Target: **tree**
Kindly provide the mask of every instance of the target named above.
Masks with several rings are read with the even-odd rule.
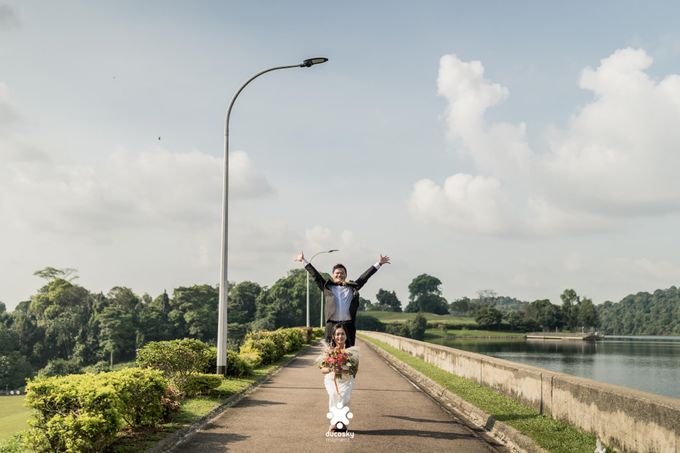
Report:
[[[120,305],[112,304],[104,309],[98,316],[98,320],[100,328],[100,345],[104,351],[108,353],[111,366],[113,365],[113,360],[114,356],[124,359],[134,358],[136,342],[136,332],[133,314]]]
[[[143,303],[139,311],[138,316],[137,346],[139,347],[150,341],[158,341],[171,339],[172,333],[172,329],[169,322],[168,314],[170,310],[170,300],[166,290],[149,303]]]
[[[248,323],[254,321],[257,309],[256,301],[262,289],[259,284],[249,281],[245,281],[237,284],[229,290],[228,300],[229,322],[234,323]]]
[[[377,303],[378,307],[382,307],[378,309],[382,311],[402,312],[401,304],[394,290],[390,292],[385,290],[381,288],[376,295]]]
[[[449,304],[449,310],[452,314],[463,315],[467,314],[470,309],[470,300],[467,296],[454,301]]]
[[[441,295],[440,287],[442,283],[438,278],[425,274],[421,274],[413,279],[408,287],[409,291],[409,300],[412,302],[416,301],[419,296],[431,294]]]
[[[579,314],[579,308],[580,300],[576,292],[572,289],[565,289],[560,297],[562,301],[562,309],[565,325],[568,329],[573,329],[577,327]]]
[[[427,320],[423,315],[419,313],[413,320],[409,321],[408,326],[409,333],[411,338],[418,340],[423,340],[425,336],[425,332],[427,327]]]
[[[51,267],[46,267],[42,269],[34,272],[34,276],[35,275],[41,278],[47,279],[49,281],[59,279],[65,280],[71,282],[76,279],[79,278],[77,274],[77,269],[71,268],[62,268],[62,269]]]
[[[528,322],[533,322],[544,331],[551,330],[561,325],[560,312],[557,306],[551,304],[549,300],[544,299],[542,300],[537,300],[531,303],[528,308],[526,314],[526,318]]]
[[[169,320],[175,327],[174,338],[190,337],[210,343],[215,343],[217,336],[217,325],[216,318],[218,310],[218,288],[208,285],[194,285],[190,287],[179,287],[174,290],[170,303],[171,309],[168,315]]]
[[[426,274],[422,274],[413,279],[409,287],[409,299],[410,301],[405,310],[407,312],[430,312],[440,314],[448,314],[448,305],[446,301],[441,295],[441,291],[439,287],[442,282],[437,278]]]
[[[581,325],[586,328],[592,327],[596,328],[599,325],[597,312],[595,307],[591,299],[584,297],[581,301],[580,305],[579,316],[579,321]]]
[[[478,313],[475,320],[480,327],[487,329],[496,329],[501,325],[502,319],[502,313],[494,308],[484,307],[478,311]]]
[[[87,334],[88,322],[92,312],[92,297],[88,290],[61,278],[50,280],[37,294],[33,296],[29,308],[29,312],[34,315],[38,326],[44,329],[45,340],[42,345],[50,358],[57,358],[70,359],[77,343],[83,341]]]
[[[371,301],[360,296],[359,298],[359,302],[358,311],[380,311],[380,307],[378,305],[374,305]]]
[[[265,327],[271,329],[281,327],[289,327],[305,325],[306,321],[306,271],[302,269],[290,270],[287,276],[279,279],[266,291],[266,295],[259,297],[257,301],[257,319],[254,325],[260,328]],[[314,323],[314,321],[319,319],[319,303],[313,305],[312,301],[321,299],[317,287],[310,284],[310,322]],[[312,288],[317,288],[316,292],[312,292]]]

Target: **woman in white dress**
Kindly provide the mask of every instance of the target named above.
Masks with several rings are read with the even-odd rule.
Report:
[[[355,384],[355,377],[358,370],[358,349],[355,347],[345,349],[345,345],[347,338],[346,332],[342,324],[337,324],[333,329],[331,337],[331,343],[329,347],[322,356],[320,362],[320,366],[321,370],[324,375],[324,384],[329,397],[329,412],[333,413],[333,408],[338,408],[338,403],[343,407],[349,407],[352,390]],[[338,427],[331,424],[330,431],[346,431],[346,426]]]

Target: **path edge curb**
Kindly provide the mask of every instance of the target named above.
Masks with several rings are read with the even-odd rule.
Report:
[[[219,416],[227,409],[233,406],[257,389],[261,384],[279,372],[302,353],[315,346],[314,343],[307,344],[287,360],[283,362],[276,368],[267,374],[258,378],[251,384],[241,391],[231,396],[225,401],[197,420],[190,425],[179,429],[173,432],[152,446],[143,451],[146,453],[161,453],[171,451],[184,442],[197,431]]]
[[[510,426],[494,418],[479,408],[466,401],[407,364],[401,361],[385,350],[365,339],[360,337],[365,344],[432,398],[447,409],[470,423],[474,427],[481,430],[513,451],[524,453],[550,453],[532,439]]]

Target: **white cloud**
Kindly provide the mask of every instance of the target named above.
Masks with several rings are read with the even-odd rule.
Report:
[[[464,231],[474,231],[486,233],[497,233],[508,227],[508,221],[509,214],[505,211],[506,201],[501,189],[500,181],[491,177],[474,176],[463,174],[456,174],[446,179],[442,188],[429,179],[424,179],[415,183],[413,191],[409,200],[409,205],[412,215],[421,220],[439,223]]]
[[[489,234],[516,232],[533,235],[593,231],[611,228],[623,218],[661,214],[680,211],[680,181],[675,174],[680,166],[680,89],[680,76],[673,74],[655,82],[646,72],[653,61],[643,49],[621,49],[602,60],[596,69],[586,68],[581,74],[579,87],[593,92],[593,100],[573,115],[565,129],[553,127],[546,131],[549,141],[547,149],[531,150],[526,135],[526,125],[486,121],[485,115],[488,109],[507,98],[509,89],[484,79],[484,68],[479,61],[465,62],[452,55],[441,57],[437,92],[447,99],[446,124],[449,138],[462,146],[483,176],[453,175],[440,186],[427,179],[416,182],[410,200],[413,214],[428,221],[446,225],[456,230]]]
[[[303,249],[307,251],[306,254],[309,257],[316,252],[321,251],[335,249],[351,255],[355,254],[363,248],[356,239],[354,233],[348,230],[343,230],[338,234],[333,232],[333,230],[327,227],[319,225],[315,225],[305,230]]]
[[[222,178],[221,174],[222,160],[200,151],[174,152],[160,148],[135,153],[120,149],[114,152],[101,164],[88,166],[72,163],[56,164],[49,161],[10,162],[6,166],[1,184],[4,209],[10,218],[17,222],[55,231],[81,233],[92,230],[108,230],[136,226],[166,228],[176,225],[192,225],[219,221],[221,201]],[[231,195],[234,199],[249,199],[271,193],[271,188],[265,179],[256,172],[245,153],[234,152],[230,161]]]
[[[14,9],[6,4],[0,3],[0,31],[4,29],[10,29],[18,27],[20,24],[19,18]]]

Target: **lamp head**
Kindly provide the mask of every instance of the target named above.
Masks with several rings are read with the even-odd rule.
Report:
[[[317,64],[321,64],[327,62],[329,58],[321,57],[314,57],[316,58],[312,58],[304,60],[300,67],[310,67]]]

